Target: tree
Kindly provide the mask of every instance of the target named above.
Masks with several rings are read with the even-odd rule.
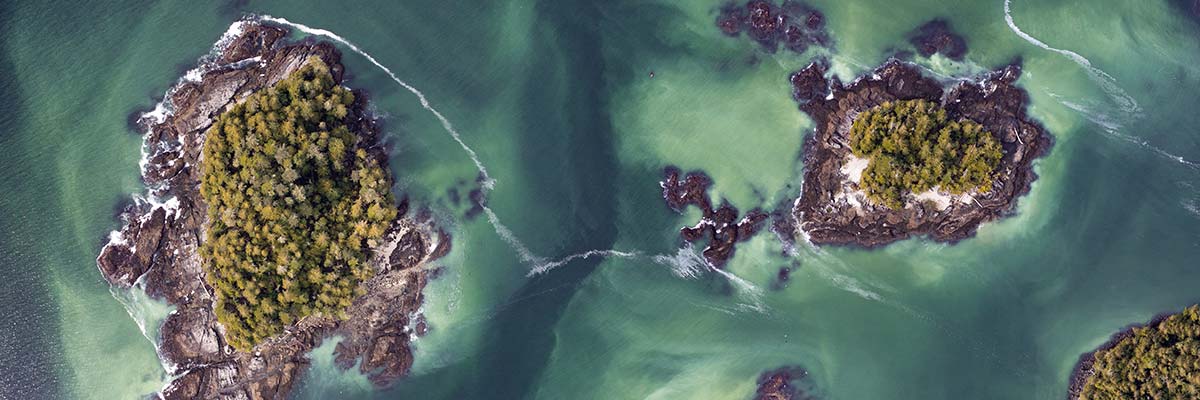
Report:
[[[935,103],[918,99],[889,102],[858,114],[850,129],[850,145],[853,155],[870,160],[860,182],[870,201],[895,209],[902,208],[906,194],[923,192],[935,188],[955,194],[960,194],[976,190],[987,193],[991,188],[993,174],[1003,156],[1002,148],[992,133],[985,131],[981,125],[971,120],[952,121],[948,119],[946,111]]]
[[[1149,326],[1134,328],[1130,334],[1117,342],[1109,349],[1097,351],[1094,355],[1093,373],[1086,381],[1080,393],[1080,400],[1153,399],[1191,399],[1200,398],[1200,306],[1193,306]]]
[[[352,119],[353,93],[335,83],[326,64],[314,57],[289,77],[254,94],[221,115],[206,134],[201,194],[209,206],[205,238],[200,247],[208,282],[217,294],[216,317],[227,329],[229,341],[236,348],[247,352],[255,343],[281,332],[284,327],[309,315],[342,316],[360,283],[371,276],[368,244],[378,244],[396,214],[389,176],[380,161],[369,155],[346,124]],[[350,216],[349,209],[370,210],[367,216]]]

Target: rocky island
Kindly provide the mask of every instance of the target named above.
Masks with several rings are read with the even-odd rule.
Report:
[[[911,237],[927,235],[935,241],[953,242],[973,235],[981,224],[1014,212],[1018,198],[1029,191],[1034,179],[1033,160],[1049,151],[1051,140],[1043,127],[1025,114],[1029,96],[1015,84],[1022,71],[1017,63],[990,73],[976,81],[960,81],[945,89],[942,83],[924,75],[916,65],[892,60],[846,86],[837,77],[827,78],[825,64],[817,61],[791,76],[794,97],[813,121],[817,129],[805,139],[803,152],[805,171],[801,197],[792,204],[790,221],[776,221],[774,229],[806,236],[815,244],[854,245],[871,248]],[[919,115],[906,115],[897,110],[902,107],[915,107]],[[863,139],[851,134],[860,130],[870,137]],[[861,115],[873,120],[860,122]],[[872,128],[855,128],[866,123]],[[875,141],[864,147],[862,141]]]
[[[142,291],[175,307],[159,330],[157,350],[172,380],[160,393],[166,399],[258,399],[286,397],[309,363],[307,353],[333,334],[342,337],[335,350],[335,361],[345,369],[355,365],[377,385],[384,385],[407,373],[412,364],[411,337],[425,330],[419,311],[431,261],[448,251],[449,239],[426,217],[408,218],[406,201],[396,205],[391,196],[392,179],[376,121],[366,112],[366,94],[344,88],[340,54],[331,44],[310,40],[290,42],[285,29],[245,20],[235,26],[200,65],[171,89],[161,107],[137,120],[146,130],[141,176],[149,190],[122,210],[123,229],[114,232],[96,260],[105,279],[114,286]]]

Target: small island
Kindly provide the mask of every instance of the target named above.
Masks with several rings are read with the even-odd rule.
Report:
[[[1143,326],[1134,326],[1121,331],[1095,351],[1082,356],[1071,377],[1068,395],[1068,400],[1147,399],[1191,399],[1200,397],[1200,306],[1194,305],[1179,313],[1160,315]]]
[[[420,311],[423,289],[433,270],[429,263],[449,251],[449,237],[435,227],[426,212],[408,218],[406,201],[395,202],[387,152],[380,142],[378,122],[367,113],[367,94],[345,88],[340,54],[331,44],[310,40],[289,42],[286,29],[242,20],[218,44],[213,54],[169,91],[163,106],[137,120],[146,131],[141,175],[149,191],[124,208],[120,216],[126,225],[112,235],[96,261],[105,279],[116,287],[142,291],[175,307],[159,329],[156,348],[172,381],[159,393],[165,399],[286,398],[309,364],[308,353],[328,337],[339,336],[334,362],[345,369],[356,366],[377,385],[385,385],[408,373],[412,360],[411,338],[426,331]]]
[[[1022,72],[1018,64],[1010,65],[972,82],[961,81],[944,90],[942,83],[923,74],[917,66],[892,59],[874,71],[845,86],[836,77],[827,79],[825,63],[815,62],[791,77],[794,97],[816,125],[816,131],[806,137],[804,147],[805,171],[801,197],[791,206],[792,221],[776,221],[775,230],[807,236],[814,244],[853,245],[870,248],[925,234],[936,241],[953,242],[973,235],[981,224],[1012,213],[1020,196],[1028,192],[1035,177],[1032,162],[1051,147],[1050,137],[1041,126],[1026,115],[1028,95],[1014,84]]]

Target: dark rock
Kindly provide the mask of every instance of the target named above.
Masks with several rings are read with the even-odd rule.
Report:
[[[239,36],[227,45],[222,55],[221,62],[225,64],[233,63],[261,55],[275,43],[280,38],[286,35],[287,31],[280,28],[255,24],[248,28]]]
[[[163,358],[170,360],[179,368],[186,370],[193,367],[222,361],[225,357],[225,345],[222,334],[218,331],[216,319],[210,304],[197,302],[196,306],[180,308],[167,317],[160,329],[161,339],[159,346],[159,351]]]
[[[426,245],[421,234],[413,231],[409,231],[401,237],[397,243],[397,247],[392,252],[389,258],[389,264],[392,268],[405,269],[416,266],[426,255]]]
[[[808,374],[803,368],[797,367],[785,367],[774,370],[765,372],[757,380],[758,386],[754,399],[757,400],[795,400],[812,399],[811,394],[807,390],[796,383],[796,382],[807,378]]]
[[[836,79],[825,79],[822,65],[815,63],[793,75],[792,80],[802,110],[811,116],[816,126],[815,132],[805,138],[804,153],[805,174],[801,197],[790,210],[792,216],[815,244],[849,244],[871,248],[918,235],[928,235],[935,241],[952,242],[972,236],[980,224],[1013,213],[1019,197],[1028,192],[1035,177],[1032,161],[1047,152],[1051,145],[1050,137],[1041,126],[1026,115],[1028,95],[1014,84],[1021,72],[1019,65],[1011,65],[988,74],[977,82],[960,82],[945,92],[938,81],[922,75],[918,67],[892,59],[874,71],[845,87]],[[1005,153],[989,193],[974,193],[972,202],[954,204],[941,211],[910,201],[906,207],[898,210],[867,204],[858,209],[834,197],[850,183],[840,169],[849,154],[848,137],[849,126],[858,113],[888,101],[922,99],[941,103],[952,119],[968,118],[977,121],[1001,141]],[[816,97],[814,88],[831,87],[829,99]],[[777,222],[776,231],[782,233],[792,222]]]
[[[737,36],[744,32],[767,51],[772,53],[778,50],[781,43],[788,50],[802,54],[812,44],[828,47],[832,44],[828,33],[824,29],[824,16],[816,9],[800,1],[786,0],[780,6],[764,0],[752,0],[741,6],[731,4],[722,8],[716,20],[716,24],[722,32],[730,36]]]
[[[667,205],[676,212],[680,212],[689,205],[697,206],[703,213],[703,219],[694,226],[682,228],[680,232],[682,238],[689,243],[708,237],[708,243],[702,253],[709,264],[717,268],[722,267],[732,256],[737,243],[748,239],[758,232],[769,215],[757,209],[750,211],[739,222],[737,209],[730,204],[724,203],[717,209],[713,209],[707,190],[712,181],[704,174],[697,171],[690,172],[680,181],[680,169],[671,166],[664,169],[665,179],[660,184],[663,190],[663,197]]]
[[[247,398],[252,399],[285,398],[308,365],[307,353],[334,332],[347,338],[348,347],[337,354],[342,358],[364,357],[363,369],[376,384],[384,385],[407,373],[412,361],[408,325],[419,312],[426,273],[424,267],[435,228],[405,219],[407,198],[397,207],[400,215],[370,261],[377,274],[363,284],[365,294],[355,299],[343,321],[329,317],[308,317],[285,329],[282,334],[259,343],[251,354],[235,350],[226,344],[225,331],[213,313],[214,296],[205,282],[205,272],[197,250],[203,237],[207,206],[199,194],[201,151],[207,129],[221,112],[254,91],[271,86],[302,66],[311,56],[323,59],[339,83],[344,75],[338,51],[326,42],[282,43],[286,30],[249,21],[240,35],[227,42],[216,55],[200,62],[204,71],[201,82],[182,82],[168,93],[174,113],[159,121],[139,117],[138,125],[150,128],[144,139],[149,153],[142,178],[150,189],[149,198],[171,199],[163,204],[136,202],[124,208],[122,215],[125,225],[96,259],[101,273],[110,284],[128,288],[141,278],[146,293],[177,307],[161,326],[159,352],[174,378],[161,393],[167,399]],[[367,113],[366,94],[357,91],[347,122],[359,137],[358,145],[383,164],[387,163],[386,147],[380,145],[377,124]],[[438,248],[448,252],[450,237],[442,233],[437,239]]]
[[[828,66],[823,60],[814,62],[808,67],[791,75],[789,80],[792,84],[793,90],[793,98],[799,102],[804,103],[819,100],[824,100],[830,93],[829,83],[824,77]]]
[[[961,61],[964,57],[968,50],[966,40],[952,29],[948,21],[941,19],[934,19],[922,25],[911,34],[909,41],[923,57],[929,57],[939,52],[950,59]]]

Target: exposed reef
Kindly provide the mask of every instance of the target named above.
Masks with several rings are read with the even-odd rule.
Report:
[[[143,290],[153,298],[164,300],[175,308],[159,329],[158,352],[172,380],[160,393],[166,399],[269,399],[286,397],[309,363],[307,353],[333,334],[343,338],[334,351],[337,364],[347,369],[360,359],[359,370],[380,386],[408,373],[412,363],[411,337],[423,331],[424,322],[419,313],[422,290],[428,278],[426,263],[449,250],[449,237],[435,228],[429,218],[406,218],[407,202],[400,202],[398,213],[370,261],[375,276],[361,284],[366,293],[354,299],[344,320],[309,315],[286,329],[283,333],[258,344],[250,353],[238,351],[228,344],[224,328],[213,313],[214,293],[204,280],[205,273],[197,249],[205,233],[206,205],[199,193],[204,135],[218,115],[253,92],[271,86],[298,69],[311,57],[318,57],[329,66],[335,80],[341,84],[344,72],[339,53],[331,44],[309,40],[293,43],[286,40],[287,30],[246,21],[238,23],[199,66],[169,91],[164,106],[140,119],[138,125],[147,129],[141,175],[149,191],[124,209],[120,217],[126,225],[112,235],[96,261],[106,281],[124,290]],[[358,91],[346,122],[358,137],[357,146],[387,165],[376,121],[366,114],[366,94]]]
[[[1033,160],[1047,152],[1051,145],[1051,138],[1040,125],[1027,116],[1028,94],[1014,84],[1021,75],[1021,66],[1013,64],[987,74],[977,81],[958,81],[946,90],[942,83],[924,75],[917,66],[891,59],[875,70],[845,86],[837,77],[826,78],[826,64],[818,61],[791,76],[794,97],[817,127],[804,141],[804,179],[801,197],[791,206],[791,213],[798,224],[777,223],[775,229],[791,229],[792,235],[806,235],[815,244],[852,245],[874,247],[915,236],[927,235],[937,242],[952,242],[972,236],[981,224],[1014,212],[1018,198],[1028,192],[1036,176],[1033,170]],[[982,124],[1002,145],[1004,153],[989,191],[978,191],[959,196],[937,193],[908,196],[903,208],[892,209],[869,202],[858,187],[855,174],[861,175],[865,163],[852,157],[849,145],[849,128],[859,113],[888,101],[922,99],[937,103],[945,109],[951,119],[970,119]]]
[[[925,57],[930,57],[935,54],[939,53],[951,59],[959,61],[963,60],[968,50],[966,40],[952,29],[948,21],[940,19],[934,19],[918,27],[910,36],[909,42],[916,48],[918,53]]]
[[[737,36],[744,32],[767,51],[773,53],[777,51],[781,44],[785,49],[801,54],[811,46],[831,47],[832,41],[825,27],[825,18],[821,12],[809,5],[798,1],[786,0],[780,6],[763,0],[752,0],[743,5],[729,4],[722,8],[716,21],[717,26],[728,36]]]
[[[681,177],[681,171],[675,167],[667,167],[664,171],[664,180],[660,182],[665,202],[673,211],[682,212],[689,204],[700,208],[704,216],[696,225],[682,228],[680,232],[682,238],[688,242],[695,242],[707,238],[707,244],[702,253],[708,263],[717,268],[722,267],[734,253],[736,244],[749,239],[760,230],[764,221],[770,216],[758,209],[751,210],[739,220],[737,209],[726,202],[722,202],[721,206],[714,209],[707,192],[711,182],[709,177],[698,171],[690,172]]]
[[[798,382],[808,377],[807,371],[802,368],[794,366],[790,367],[783,367],[775,370],[764,372],[757,381],[758,386],[753,400],[806,400],[815,398],[810,392],[811,388],[803,387]]]

